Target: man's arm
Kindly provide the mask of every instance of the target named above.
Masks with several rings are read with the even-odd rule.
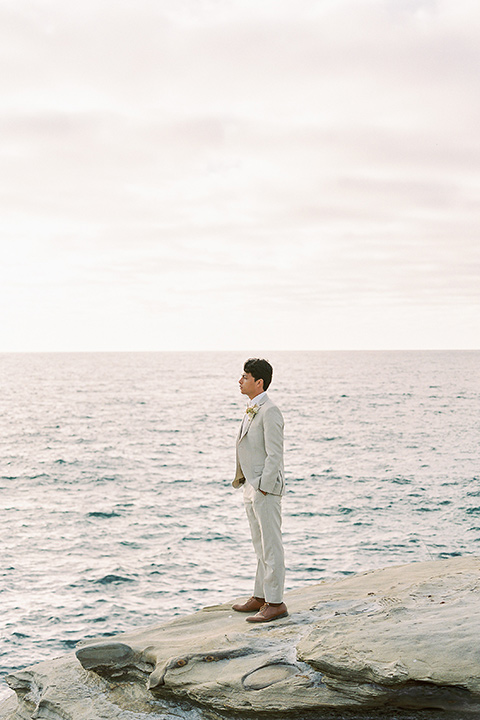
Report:
[[[258,488],[265,494],[273,491],[277,480],[282,463],[283,457],[283,432],[284,424],[282,415],[279,409],[275,406],[271,406],[265,411],[264,420],[264,440],[266,453],[266,457],[264,467]]]

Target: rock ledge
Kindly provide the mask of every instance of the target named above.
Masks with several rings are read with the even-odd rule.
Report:
[[[270,624],[252,626],[228,605],[210,607],[160,626],[153,626],[113,637],[81,642],[76,653],[38,664],[10,676],[7,681],[17,695],[0,705],[0,720],[26,720],[33,717],[54,720],[90,720],[122,718],[159,718],[188,717],[190,707],[196,717],[225,717],[248,713],[285,713],[367,710],[379,712],[388,708],[415,710],[433,709],[480,714],[480,653],[477,646],[480,633],[480,557],[467,557],[398,566],[360,574],[338,581],[307,586],[286,595],[290,616]],[[182,705],[180,716],[174,709],[176,702]]]

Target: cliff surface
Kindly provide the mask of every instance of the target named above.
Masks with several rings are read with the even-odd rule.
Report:
[[[17,696],[0,705],[0,719],[98,720],[188,717],[191,708],[196,717],[239,717],[242,713],[303,714],[366,709],[373,712],[393,708],[417,710],[428,708],[480,714],[480,653],[477,646],[480,633],[480,557],[467,557],[412,564],[363,573],[337,581],[306,586],[286,595],[290,616],[270,624],[251,625],[228,605],[210,607],[160,626],[153,626],[112,637],[82,642],[74,654],[34,665],[7,678]]]

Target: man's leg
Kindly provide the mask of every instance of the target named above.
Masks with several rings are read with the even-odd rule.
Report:
[[[265,598],[264,583],[266,568],[264,560],[264,554],[261,527],[254,509],[253,497],[244,496],[245,508],[250,527],[252,542],[257,558],[257,569],[255,579],[253,595],[258,598]]]
[[[283,602],[283,597],[285,574],[284,554],[281,530],[281,497],[270,494],[264,495],[258,490],[254,497],[251,510],[259,530],[257,534],[261,543],[259,547],[262,564],[262,578],[266,602],[278,604]],[[255,548],[258,556],[257,546]]]

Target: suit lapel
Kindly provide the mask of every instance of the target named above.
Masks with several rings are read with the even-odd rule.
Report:
[[[242,422],[242,424],[238,441],[239,443],[247,433],[253,420],[254,416],[249,416],[249,417],[245,423]]]
[[[251,415],[248,419],[243,427],[243,422],[239,432],[237,443],[238,444],[248,432],[253,421],[256,415]],[[262,399],[258,404],[260,410],[264,403],[267,401],[268,397],[265,395]],[[242,425],[244,430],[242,432]]]

